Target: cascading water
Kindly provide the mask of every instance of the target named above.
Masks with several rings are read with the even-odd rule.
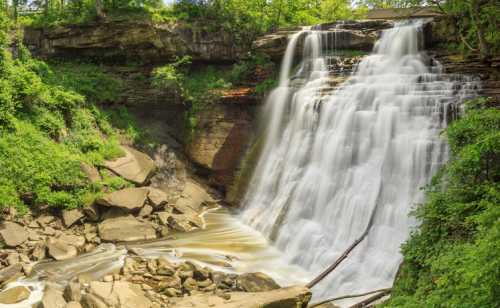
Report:
[[[284,56],[279,86],[269,95],[265,113],[268,117],[265,144],[244,202],[243,220],[266,235],[294,263],[306,269],[313,275],[322,271],[341,255],[365,230],[372,219],[373,223],[368,235],[335,272],[315,288],[315,296],[319,297],[349,294],[391,286],[401,260],[399,249],[415,222],[409,214],[413,206],[423,201],[422,189],[447,158],[447,145],[439,135],[450,118],[449,112],[467,97],[474,95],[475,81],[442,74],[439,64],[420,52],[422,26],[416,22],[406,22],[384,31],[372,54],[363,59],[352,76],[340,87],[326,95],[330,78],[326,63],[327,55],[321,47],[325,32],[306,29],[292,36]],[[296,74],[290,77],[297,45],[303,39],[302,61]]]

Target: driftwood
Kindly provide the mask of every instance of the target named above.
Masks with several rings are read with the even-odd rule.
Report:
[[[381,292],[366,299],[356,304],[349,307],[350,308],[362,308],[366,307],[377,300],[391,293],[391,289],[387,289],[386,291]]]
[[[308,306],[308,308],[312,308],[315,307],[331,302],[343,299],[360,297],[376,293],[383,292],[386,294],[392,290],[391,288],[385,288],[387,289],[382,289],[374,290],[372,291],[359,294],[346,295],[334,298],[327,299],[322,301]]]

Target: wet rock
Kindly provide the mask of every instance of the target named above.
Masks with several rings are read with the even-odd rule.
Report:
[[[1,270],[0,271],[0,284],[3,285],[11,281],[15,280],[22,275],[21,270],[22,272],[22,266],[19,262],[18,264],[11,265]]]
[[[86,176],[91,183],[95,183],[100,181],[102,180],[101,175],[100,175],[98,170],[95,167],[88,164],[82,162],[80,165],[80,167],[82,171]]]
[[[108,219],[99,224],[98,229],[100,238],[104,241],[132,241],[153,239],[156,238],[156,231],[149,222],[141,222],[132,216],[126,216],[122,217]]]
[[[79,282],[75,281],[71,281],[66,287],[64,291],[64,298],[69,302],[73,301],[78,302],[81,300],[81,286]]]
[[[63,222],[66,228],[68,228],[72,226],[75,223],[84,217],[84,216],[83,212],[79,209],[74,209],[72,210],[65,210],[62,212],[62,216]]]
[[[168,195],[163,191],[159,189],[151,187],[148,187],[149,191],[148,199],[153,207],[157,209],[164,205],[168,202]]]
[[[236,283],[239,289],[246,292],[260,292],[273,290],[281,288],[272,278],[267,275],[263,273],[258,272],[256,273],[247,273],[237,276]]]
[[[20,225],[16,223],[6,221],[3,224],[0,231],[0,235],[2,236],[3,240],[8,247],[15,247],[20,245],[24,243],[28,238],[28,233],[25,228]]]
[[[174,265],[171,264],[166,258],[162,257],[161,257],[157,259],[157,267],[156,272],[158,275],[171,276],[175,274],[175,270]]]
[[[168,225],[168,218],[170,217],[171,213],[167,212],[157,212],[156,214],[160,223],[163,225]]]
[[[111,207],[115,207],[131,211],[138,210],[143,207],[148,195],[149,190],[145,188],[127,188],[105,195],[104,197],[97,200],[97,203],[101,205]]]
[[[104,166],[122,177],[134,183],[139,185],[143,185],[153,172],[156,168],[153,160],[147,155],[132,148],[123,145],[122,149],[125,153],[125,156],[112,161],[105,162]]]
[[[172,214],[167,218],[168,224],[169,226],[178,231],[184,232],[188,232],[193,230],[198,227],[201,227],[202,223],[201,219],[198,218],[200,217],[192,217],[182,214]]]
[[[50,239],[47,244],[48,252],[50,256],[57,260],[66,260],[77,256],[78,253],[76,247],[75,247],[64,242],[58,239]]]
[[[40,308],[66,308],[66,304],[67,304],[61,292],[51,287],[46,288],[46,289],[42,298],[42,302],[41,303]]]
[[[175,300],[173,307],[182,307],[203,308],[207,307],[228,308],[263,308],[286,307],[294,308],[299,307],[306,307],[311,297],[311,293],[310,290],[304,287],[290,287],[264,292],[249,293],[239,292],[228,293],[226,298],[224,298],[210,294],[201,294],[190,296]]]
[[[0,304],[13,304],[18,303],[29,298],[30,294],[30,293],[29,289],[23,286],[17,286],[12,288],[5,290],[0,293]]]

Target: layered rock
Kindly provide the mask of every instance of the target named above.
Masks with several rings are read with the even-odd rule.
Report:
[[[259,101],[258,99],[250,94],[246,96],[233,96],[229,95],[199,113],[197,127],[186,149],[188,155],[191,160],[199,166],[209,171],[210,183],[224,191],[233,184],[235,173],[255,129],[254,124],[255,114]]]
[[[234,39],[229,32],[215,31],[207,24],[188,24],[180,22],[158,24],[145,20],[118,20],[97,22],[81,25],[72,25],[49,28],[39,28],[29,27],[25,29],[24,43],[42,55],[49,56],[90,57],[103,59],[140,60],[144,62],[163,61],[179,56],[190,55],[194,61],[208,61],[212,62],[235,61],[241,52],[234,44]]]
[[[329,44],[331,48],[339,49],[359,50],[370,51],[377,39],[381,30],[392,27],[394,23],[384,20],[370,20],[366,21],[344,21],[322,24],[314,27],[315,30],[320,30],[324,32],[325,39],[323,40],[323,44]],[[285,52],[290,36],[300,31],[300,28],[283,30],[260,37],[253,44],[253,48],[257,51],[265,54],[276,60],[281,60]],[[297,48],[299,54],[303,49],[299,47],[302,46],[305,35],[298,40],[299,49]]]
[[[122,149],[125,155],[114,160],[105,162],[104,166],[118,175],[138,185],[143,185],[153,173],[156,167],[154,162],[149,156],[130,147],[126,146],[121,146]]]

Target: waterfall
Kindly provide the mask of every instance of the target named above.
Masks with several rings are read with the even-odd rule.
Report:
[[[477,84],[471,79],[443,74],[440,65],[421,51],[422,41],[422,25],[418,22],[403,22],[390,29],[384,30],[371,55],[364,57],[352,75],[339,87],[332,89],[330,82],[332,75],[327,66],[328,54],[321,46],[336,44],[329,42],[322,44],[323,37],[333,37],[324,31],[305,29],[291,37],[283,60],[280,84],[269,96],[265,107],[266,125],[265,143],[243,204],[242,219],[265,235],[289,258],[289,262],[299,265],[314,276],[323,270],[339,257],[346,248],[362,234],[372,218],[374,223],[368,235],[334,273],[314,288],[314,296],[321,297],[357,293],[391,286],[402,258],[399,251],[401,243],[406,240],[411,228],[417,224],[409,214],[415,205],[422,202],[424,196],[422,189],[448,157],[448,147],[440,134],[462,101],[474,95]],[[299,46],[303,48],[298,69],[293,69]]]

